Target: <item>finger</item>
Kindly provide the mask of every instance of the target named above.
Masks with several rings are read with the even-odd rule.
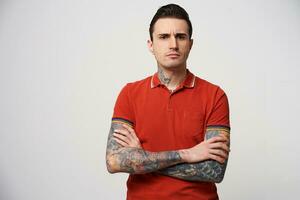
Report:
[[[224,143],[228,142],[228,139],[224,137],[220,136],[217,136],[213,137],[205,141],[208,143],[222,142],[226,142]]]
[[[230,146],[230,137],[227,137],[227,139],[226,143],[229,148]]]
[[[126,124],[123,124],[123,127],[126,128],[126,129],[130,134],[133,139],[138,139],[138,137],[137,137],[133,128]]]
[[[139,141],[139,139],[135,133],[135,131],[133,131],[133,133],[132,131],[130,135],[134,138],[134,139]]]
[[[133,128],[126,124],[122,124],[123,127],[127,129],[131,134],[133,130],[134,132]]]
[[[127,130],[123,129],[118,129],[113,132],[120,134],[121,134],[125,136],[129,136],[130,134]]]
[[[229,146],[230,142],[230,138],[229,138],[225,136],[220,136],[223,137],[225,139],[224,142],[225,143]]]
[[[130,146],[139,147],[140,145],[140,144],[139,140],[132,137],[131,134],[124,135],[120,133],[116,133],[116,132],[112,135],[115,137],[116,137],[121,140],[128,144]]]
[[[221,157],[225,159],[227,159],[228,155],[228,153],[222,150],[218,149],[211,149],[210,148],[209,153],[214,155],[217,156]]]
[[[130,143],[130,141],[127,136],[125,136],[119,133],[115,133],[113,134],[114,138],[117,138],[123,141],[128,144]]]
[[[211,155],[210,153],[209,158],[218,162],[222,164],[225,162],[225,159],[219,156],[212,154]]]
[[[135,139],[132,137],[132,135],[126,130],[123,129],[119,130],[115,130],[115,132],[113,132],[124,136],[128,138],[127,139],[131,141]]]
[[[231,151],[229,149],[229,147],[226,143],[222,142],[216,142],[218,143],[213,143],[209,145],[209,148],[214,149],[221,149],[227,152]]]
[[[120,144],[124,147],[130,147],[141,148],[141,146],[139,142],[140,141],[128,140],[128,138],[125,138],[127,137],[117,133],[114,133],[114,139]]]
[[[117,138],[114,138],[117,143],[124,147],[129,147],[129,145],[123,141]]]
[[[132,132],[134,132],[133,128],[130,126],[126,124],[122,124],[122,127],[125,128],[128,132],[128,133],[132,134]]]
[[[115,133],[119,133],[122,134],[124,132],[126,132],[126,130],[120,129],[115,129],[114,131]],[[124,133],[124,134],[125,134],[126,133]]]
[[[131,130],[126,129],[125,134],[126,134],[126,138],[127,136],[129,140],[130,139],[132,141],[136,139],[135,134],[133,134],[130,132]],[[125,128],[125,127],[124,126],[124,128]]]

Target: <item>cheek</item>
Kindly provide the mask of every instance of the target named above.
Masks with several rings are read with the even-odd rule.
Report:
[[[161,61],[162,59],[160,54],[156,51],[155,50],[153,54],[154,56],[157,61]]]
[[[163,56],[163,52],[162,48],[156,47],[158,48],[155,48],[153,52],[156,58],[157,57],[159,58]]]
[[[190,50],[189,46],[186,46],[184,49],[184,55],[187,56],[189,55]]]

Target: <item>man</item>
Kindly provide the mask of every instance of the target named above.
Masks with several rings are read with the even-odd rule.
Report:
[[[120,93],[116,102],[110,131],[108,139],[106,158],[109,173],[121,172],[130,173],[127,183],[127,200],[133,200],[204,200],[208,199],[213,200],[218,199],[215,183],[221,182],[224,176],[229,150],[229,113],[227,97],[219,87],[195,76],[187,69],[186,62],[193,44],[192,35],[192,26],[188,15],[184,9],[174,4],[169,4],[158,9],[150,24],[149,33],[148,47],[155,57],[158,69],[157,73],[140,81],[127,84]]]

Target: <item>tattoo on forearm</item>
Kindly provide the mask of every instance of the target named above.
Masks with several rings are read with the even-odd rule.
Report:
[[[176,165],[159,171],[160,173],[177,178],[185,180],[194,181],[216,182],[218,183],[222,181],[224,176],[227,164],[228,159],[222,164],[213,160],[208,160],[196,163],[191,164],[185,163]],[[220,132],[217,130],[208,130],[206,133],[206,139],[219,135]]]
[[[116,123],[112,123],[109,135],[107,144],[106,161],[108,170],[116,172],[141,173],[147,173],[159,170],[182,162],[182,160],[178,151],[174,151],[158,152],[159,153],[145,151],[139,148],[129,148],[123,147],[116,142],[113,137],[113,133],[115,129],[121,129],[123,128],[120,124]]]
[[[161,82],[162,83],[166,85],[167,87],[169,83],[170,83],[171,79],[171,78],[166,77],[163,71],[159,66],[158,68],[158,75],[159,79]]]

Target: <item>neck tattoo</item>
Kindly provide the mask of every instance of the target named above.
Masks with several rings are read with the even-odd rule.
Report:
[[[159,79],[164,85],[168,86],[169,82],[170,84],[171,78],[166,77],[163,72],[163,71],[159,66],[158,69],[158,75]]]

